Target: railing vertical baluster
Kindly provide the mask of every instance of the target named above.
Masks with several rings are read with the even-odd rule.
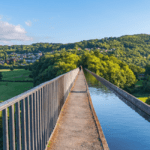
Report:
[[[44,148],[45,150],[46,138],[46,103],[47,99],[46,92],[46,85],[44,89],[45,90],[44,95],[45,95],[44,102]]]
[[[52,96],[52,101],[51,99],[52,105],[52,112],[51,110],[52,114],[52,131],[54,128],[54,82],[50,85],[52,85],[51,89],[52,87],[52,94],[51,92]]]
[[[53,81],[53,128],[54,130],[55,122],[55,85]]]
[[[39,89],[37,92],[37,110],[36,108],[37,116],[37,149],[39,150]]]
[[[56,125],[56,82],[54,80],[54,125]]]
[[[37,150],[37,124],[36,111],[36,101],[37,103],[36,90],[33,94],[33,102],[34,116],[34,144],[35,150]]]
[[[21,130],[20,117],[20,102],[18,102],[15,104],[16,114],[16,132],[17,146],[17,150],[21,150]]]
[[[40,134],[41,132],[40,138],[41,136],[41,141],[40,150],[42,150],[42,144],[43,138],[42,140],[43,136],[42,138],[43,125],[42,122],[43,124],[43,115],[42,117],[43,113],[42,115],[43,107],[42,109],[43,105],[42,103],[43,101],[43,92],[42,94],[43,90],[43,86],[41,89],[41,107],[40,105],[41,111],[41,129]]]
[[[48,95],[49,97],[48,88],[48,83],[47,85],[47,114],[46,112],[47,116],[47,125],[46,129],[47,127],[46,132],[46,144],[47,146],[48,138],[48,131],[49,133],[48,129],[49,117],[48,119],[49,115],[49,99]]]
[[[45,87],[45,143],[44,143],[46,146],[47,140],[46,135],[47,135],[46,131],[47,133],[47,84]],[[44,147],[45,149],[45,146]]]
[[[30,113],[29,100],[29,96],[27,96],[26,101],[26,120],[27,134],[27,150],[31,150],[31,143],[30,140],[31,142],[30,137],[31,139],[30,134]]]
[[[44,131],[45,127],[44,129],[45,116],[45,87],[43,87],[43,103],[42,101],[43,105],[43,109],[42,107],[43,111],[42,113],[44,114],[42,114],[43,118],[42,125],[43,123],[43,127],[42,138],[42,149],[44,149],[44,140],[45,142],[44,135]]]
[[[50,83],[49,85],[49,113],[48,111],[49,115],[49,127],[48,125],[49,134],[47,135],[49,135],[48,139],[50,136]]]
[[[41,88],[39,91],[39,150],[41,150]]]
[[[8,130],[8,118],[7,114],[8,116],[7,109],[7,108],[3,110],[2,113],[3,127],[3,150],[9,150],[9,143]]]
[[[45,148],[45,140],[46,142],[45,136],[46,132],[45,131],[46,127],[45,126],[46,122],[45,124],[46,120],[46,85],[44,88],[44,147],[42,148]]]
[[[52,84],[50,84],[50,135],[52,132],[52,90],[51,92],[52,88]]]
[[[15,150],[15,132],[14,119],[14,105],[13,105],[9,107],[10,121],[9,125],[10,133],[10,150]]]
[[[57,112],[57,85],[56,81],[54,81],[55,87],[55,126],[56,124]]]
[[[25,111],[25,100],[23,100],[25,99],[21,100],[21,121],[22,135],[22,150],[27,150],[27,147],[26,144],[27,146],[26,141],[26,124]]]
[[[55,88],[56,92],[56,121],[57,123],[58,115],[58,80],[54,81],[56,82],[56,90]]]
[[[47,119],[47,142],[49,138],[49,83],[48,85],[48,91],[47,89],[48,93],[48,104],[47,117],[48,121]]]
[[[34,148],[34,110],[33,105],[34,107],[33,102],[33,94],[31,94],[30,107],[30,116],[31,130],[31,150],[34,150],[35,146]]]
[[[47,109],[48,103],[47,105],[48,99],[47,95],[48,97],[47,93],[48,95],[47,86],[46,84],[46,122],[45,123],[46,127],[45,134],[46,132],[45,137],[46,141],[45,142],[45,146],[47,143],[47,123],[48,121],[47,116],[48,112]]]

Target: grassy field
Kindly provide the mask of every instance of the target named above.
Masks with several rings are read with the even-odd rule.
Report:
[[[24,92],[32,88],[33,88],[33,83],[27,82],[0,82],[0,103],[7,100]],[[0,72],[2,72],[3,78],[3,80],[13,80],[11,81],[18,80],[31,80],[33,79],[28,77],[30,73],[30,71],[29,70],[19,69],[15,69],[12,71],[9,70],[11,69],[0,69]],[[2,146],[3,137],[2,134],[2,111],[0,111],[0,150],[3,149]],[[9,116],[9,110],[8,112],[8,118]]]
[[[136,93],[138,94],[134,95],[136,97],[140,100],[145,103],[148,98],[149,95],[148,94],[144,95],[146,94]],[[141,81],[137,81],[135,85],[137,87],[142,86],[142,84],[143,80],[139,80]]]
[[[149,97],[137,97],[138,99],[145,103],[148,98]]]
[[[0,102],[2,102],[13,97],[18,95],[32,88],[33,87],[33,83],[27,82],[0,82]],[[2,70],[2,74],[4,78],[2,79],[5,80],[25,80],[26,77],[28,80],[32,80],[33,79],[26,76],[29,76],[30,72],[29,70],[19,69],[17,69],[13,71],[9,71],[9,69],[0,69],[1,72]],[[22,75],[22,77],[18,77],[20,76]]]
[[[142,84],[143,80],[139,80],[141,81],[137,81],[135,85],[138,86],[142,86]]]
[[[15,82],[17,83],[13,82],[0,82],[0,102],[2,102],[13,97],[18,95],[32,88],[33,87],[33,83],[27,82]]]
[[[9,80],[13,81],[18,80],[32,80],[32,78],[29,78],[30,71],[29,70],[19,69],[18,69],[11,71],[8,69],[0,69],[0,72],[2,72],[3,78],[3,80]]]
[[[9,69],[0,69],[0,72],[9,71],[11,70]],[[20,70],[25,70],[23,69],[19,69]],[[18,69],[14,69],[14,70],[18,70]]]

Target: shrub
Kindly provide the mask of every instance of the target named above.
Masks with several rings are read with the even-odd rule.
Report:
[[[1,81],[3,76],[1,71],[0,73],[0,81]]]
[[[150,105],[150,95],[146,101],[146,104]]]
[[[12,71],[15,69],[12,67],[9,69]]]

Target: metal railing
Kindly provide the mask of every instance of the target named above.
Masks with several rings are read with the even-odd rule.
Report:
[[[10,150],[8,149],[15,150],[45,150],[47,143],[56,123],[61,109],[67,97],[80,68],[77,68],[65,74],[59,76],[51,80],[41,84],[37,86],[32,89],[25,92],[8,100],[4,102],[0,103],[0,111],[2,111],[3,133],[3,150]],[[9,118],[8,116],[9,113]]]

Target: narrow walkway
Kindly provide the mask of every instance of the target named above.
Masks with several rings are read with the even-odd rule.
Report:
[[[55,132],[50,140],[50,148],[49,146],[47,150],[102,150],[101,143],[98,138],[98,135],[96,127],[89,104],[87,94],[86,84],[84,75],[83,71],[81,71],[78,76],[74,85],[66,102],[60,115]]]

